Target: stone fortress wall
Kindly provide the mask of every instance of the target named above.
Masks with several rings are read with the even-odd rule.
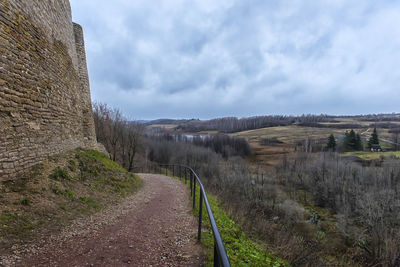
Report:
[[[5,179],[16,178],[34,165],[39,163],[46,157],[68,151],[78,147],[96,147],[96,141],[90,95],[90,91],[82,27],[73,23],[69,0],[0,0],[0,182]]]

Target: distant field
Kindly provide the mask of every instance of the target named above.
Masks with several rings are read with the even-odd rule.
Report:
[[[339,119],[336,119],[339,121],[335,122],[321,122],[318,124],[327,125],[334,125],[349,124],[362,125],[360,126],[367,127],[375,124],[373,123],[375,122],[367,121],[360,121],[353,118],[343,118]],[[390,121],[391,124],[399,125],[400,127],[400,122],[398,121]]]
[[[293,125],[287,126],[271,127],[240,132],[231,134],[233,136],[245,138],[250,144],[253,151],[253,155],[250,159],[254,164],[259,165],[268,164],[266,165],[274,166],[281,161],[284,156],[285,155],[294,151],[295,144],[305,140],[308,138],[316,140],[321,139],[327,139],[330,134],[334,134],[335,138],[352,129],[321,128],[315,127],[308,127]],[[371,122],[360,122],[349,119],[338,122],[342,124],[355,123],[366,126],[365,128],[355,129],[356,132],[360,134],[364,141],[365,146],[366,145],[366,141],[370,136],[373,129],[367,127]],[[390,152],[375,153],[367,152],[359,152],[359,155],[345,154],[348,156],[357,156],[364,159],[371,159],[378,158],[382,155],[387,156],[391,156]],[[275,138],[283,143],[280,144],[264,146],[260,145],[260,140],[264,138],[271,139]],[[387,129],[378,129],[378,133],[381,138],[390,140],[390,135]],[[391,144],[380,141],[382,148],[386,149],[391,147]]]
[[[294,125],[273,127],[252,130],[235,133],[231,135],[246,138],[250,143],[259,142],[263,138],[276,138],[280,141],[286,144],[295,144],[308,138],[313,139],[317,139],[328,138],[329,134],[334,134],[336,137],[345,133],[346,130],[350,131],[352,129],[342,129],[326,128],[306,127]]]
[[[370,160],[379,159],[382,157],[386,158],[391,157],[393,157],[400,158],[400,151],[379,152],[363,152],[357,151],[359,152],[347,152],[342,155],[345,156],[353,156],[358,157],[365,160]]]
[[[215,130],[213,131],[209,130],[211,131],[202,131],[198,132],[198,134],[203,135],[213,134],[217,134],[219,132]]]
[[[351,130],[351,128],[347,129],[325,128],[312,127],[308,127],[293,125],[285,126],[271,127],[258,129],[239,132],[231,134],[233,136],[242,137],[247,139],[250,143],[259,142],[263,138],[276,138],[280,141],[286,144],[295,144],[299,141],[302,141],[308,138],[313,139],[322,139],[327,138],[330,134],[334,134],[336,138],[346,132]],[[360,129],[355,129],[356,132],[361,134],[362,138],[366,139],[370,137],[373,129],[365,127]],[[378,129],[378,133],[381,138],[390,139],[390,135],[387,129]],[[341,124],[349,123],[340,121]]]
[[[148,125],[147,128],[149,129],[160,128],[168,130],[172,130],[178,126],[179,125],[173,124],[151,124],[153,125]]]

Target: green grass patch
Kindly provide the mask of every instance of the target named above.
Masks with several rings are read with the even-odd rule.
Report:
[[[56,167],[53,171],[49,176],[50,179],[57,180],[67,180],[71,178],[67,171],[59,167]]]
[[[68,161],[68,168],[69,170],[74,172],[75,170],[76,172],[77,166],[76,161],[71,159],[71,160]]]
[[[91,163],[100,163],[105,170],[120,172],[125,173],[127,172],[124,168],[117,163],[109,159],[107,156],[100,152],[95,150],[86,150],[80,149],[76,152],[75,156],[78,160],[80,168],[84,167],[83,168]]]
[[[210,130],[208,131],[200,131],[199,134],[217,134],[220,132],[216,130]]]
[[[102,192],[110,191],[122,197],[124,197],[128,195],[136,190],[140,187],[142,183],[140,179],[135,175],[130,173],[126,173],[124,177],[103,176],[102,174],[99,178],[95,180],[93,184],[95,189]]]
[[[393,147],[393,145],[387,142],[383,141],[380,140],[379,142],[381,146],[382,149],[389,149]]]
[[[101,208],[101,206],[97,201],[92,198],[88,197],[80,197],[79,200],[83,203],[85,204],[90,208],[97,210]]]
[[[63,191],[57,187],[55,187],[51,189],[54,194],[57,195],[63,195]]]
[[[78,162],[78,168],[80,172],[80,176],[82,180],[92,180],[94,188],[99,191],[116,193],[120,196],[125,197],[139,188],[142,184],[141,180],[134,174],[130,173],[117,163],[111,160],[103,154],[95,150],[84,150],[80,149],[76,151],[75,157]]]
[[[71,190],[66,189],[64,192],[64,195],[69,198],[72,199],[76,199],[76,195],[75,197],[74,191],[73,193]]]
[[[400,158],[400,151],[394,151],[380,152],[360,151],[356,151],[354,152],[347,152],[343,154],[343,156],[348,157],[352,156],[357,157],[364,160],[373,160],[383,158],[388,158],[393,157]]]
[[[29,206],[31,201],[30,200],[30,199],[26,197],[24,198],[20,201],[20,204],[25,206]]]

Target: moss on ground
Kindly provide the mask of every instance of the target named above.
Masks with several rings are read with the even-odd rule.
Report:
[[[128,172],[119,165],[100,152],[93,150],[77,149],[72,152],[52,157],[43,163],[36,166],[27,174],[15,180],[4,181],[0,186],[0,254],[9,252],[12,246],[19,245],[34,239],[38,232],[47,232],[57,231],[78,217],[94,213],[111,204],[120,202],[124,197],[136,191],[142,184],[141,180],[135,175]]]

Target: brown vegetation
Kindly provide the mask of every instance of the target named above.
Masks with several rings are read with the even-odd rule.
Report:
[[[150,145],[150,154],[153,155],[159,154],[153,150],[158,150],[157,145],[161,145],[166,142],[172,143],[182,143],[191,144],[200,147],[208,148],[217,153],[222,155],[225,158],[236,156],[244,157],[251,154],[251,150],[250,146],[247,141],[243,138],[233,137],[223,134],[218,134],[206,136],[190,136],[178,134],[173,134],[163,133],[161,134],[147,134],[146,137],[151,140]],[[153,156],[151,156],[152,161]]]
[[[341,158],[336,154],[321,153],[316,155],[308,154],[298,154],[294,157],[285,161],[280,167],[278,174],[286,190],[289,190],[297,201],[296,192],[300,190],[305,190],[311,194],[316,205],[320,207],[327,207],[335,214],[337,226],[350,244],[363,252],[368,261],[377,264],[387,266],[395,266],[400,264],[400,229],[399,225],[400,215],[400,173],[399,160],[394,158],[379,162],[378,166],[373,165],[366,167]]]

